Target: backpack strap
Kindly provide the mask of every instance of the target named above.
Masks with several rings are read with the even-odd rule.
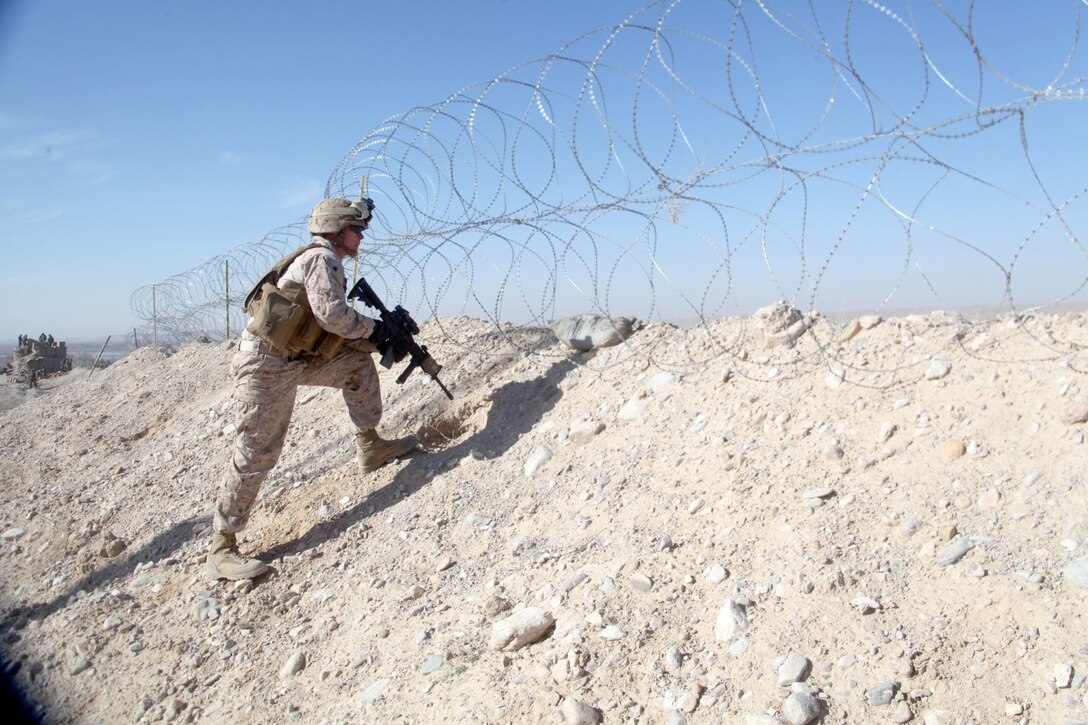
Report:
[[[282,258],[261,277],[245,298],[244,309],[249,311],[252,304],[260,299],[262,289],[265,283],[277,285],[282,276],[293,262],[306,251],[325,246],[315,242],[297,249]]]

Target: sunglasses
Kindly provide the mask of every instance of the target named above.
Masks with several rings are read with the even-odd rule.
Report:
[[[362,236],[367,229],[368,225],[352,225],[352,227],[356,233]]]

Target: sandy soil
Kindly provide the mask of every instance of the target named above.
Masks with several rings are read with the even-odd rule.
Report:
[[[395,386],[396,371],[382,373],[386,433],[418,432],[427,449],[364,478],[356,471],[348,419],[334,390],[301,390],[284,456],[266,484],[241,546],[274,564],[274,572],[254,583],[211,582],[203,575],[211,506],[231,446],[230,345],[190,345],[173,354],[144,347],[93,376],[71,375],[0,414],[0,469],[4,476],[0,582],[4,651],[15,681],[50,722],[308,722],[1075,723],[1088,721],[1088,456],[1082,412],[1088,404],[1088,314],[972,322],[936,313],[865,323],[849,341],[834,342],[845,330],[817,318],[792,345],[755,319],[732,319],[685,331],[653,323],[619,347],[573,356],[545,330],[497,329],[471,319],[438,320],[422,331],[457,399],[449,403],[423,374]],[[542,622],[519,649],[508,643],[510,617]]]

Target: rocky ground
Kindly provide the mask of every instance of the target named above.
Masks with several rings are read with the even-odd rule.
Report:
[[[952,314],[857,320],[846,327],[772,311],[686,330],[653,323],[619,346],[580,355],[565,350],[548,331],[493,327],[467,318],[432,321],[422,332],[432,349],[457,400],[450,402],[419,372],[401,387],[383,370],[384,433],[418,432],[426,450],[363,478],[356,470],[348,420],[335,390],[302,389],[283,458],[266,485],[241,547],[274,563],[273,572],[254,583],[209,582],[203,568],[212,502],[231,442],[230,345],[190,345],[172,354],[144,347],[102,371],[51,384],[0,415],[2,640],[9,673],[49,722],[397,722],[882,723],[1085,723],[1088,719],[1088,313],[968,322]]]

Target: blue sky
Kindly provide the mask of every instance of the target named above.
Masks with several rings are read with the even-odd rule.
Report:
[[[192,267],[239,244],[257,241],[273,228],[299,219],[322,196],[328,173],[356,141],[385,118],[410,107],[440,100],[464,85],[491,78],[513,65],[547,54],[586,29],[614,21],[616,9],[568,0],[449,2],[414,0],[402,2],[194,2],[174,3],[4,0],[0,5],[0,240],[6,257],[0,277],[0,339],[42,330],[67,337],[124,334],[132,325],[128,306],[132,290]]]
[[[552,52],[585,32],[619,23],[643,3],[523,0],[361,2],[99,2],[8,0],[0,5],[0,238],[6,260],[0,272],[0,339],[44,331],[68,338],[129,334],[134,324],[128,304],[134,289],[184,271],[301,218],[322,195],[336,163],[385,119],[441,99]],[[912,4],[927,50],[949,83],[925,72],[910,37],[871,5],[855,2],[851,24],[822,28],[833,44],[850,31],[852,56],[888,108],[883,117],[871,117],[822,61],[819,49],[785,41],[791,31],[805,39],[804,2],[773,3],[799,15],[751,23],[752,54],[774,131],[792,144],[832,143],[893,126],[930,82],[926,104],[915,120],[922,126],[970,111],[970,100],[983,95],[989,104],[1011,103],[1052,82],[1072,47],[1075,19],[1088,11],[1083,0],[1053,0],[1045,4],[1000,3],[976,10],[973,29],[989,64],[983,83],[965,42],[926,2]],[[1075,98],[1031,106],[1027,129],[1035,173],[1026,165],[1018,126],[1008,123],[981,135],[961,119],[948,139],[928,139],[926,150],[985,181],[949,178],[925,201],[926,215],[939,229],[911,233],[926,273],[906,280],[896,301],[901,306],[996,304],[1002,292],[983,251],[1015,266],[1021,301],[1046,302],[1048,288],[1075,289],[1084,278],[1085,199],[1085,100]],[[728,270],[737,286],[705,310],[733,314],[786,295],[801,307],[872,307],[896,284],[905,262],[901,241],[885,250],[871,240],[901,233],[887,205],[851,214],[861,192],[835,193],[845,182],[865,187],[873,165],[856,164],[811,187],[803,259],[796,251],[802,216],[797,193],[788,194],[763,228],[740,221],[770,209],[784,182],[763,176],[729,186],[706,204],[738,207],[727,231],[742,241]],[[675,10],[678,73],[715,102],[725,101],[720,48],[695,34],[726,40],[732,6],[722,0],[686,0]],[[677,224],[654,227],[663,245],[679,252],[661,263],[668,278],[652,315],[685,317],[684,292],[716,285],[699,253],[681,254],[717,232],[696,201]],[[681,95],[675,103],[693,147],[662,162],[679,178],[728,150],[732,132],[722,133],[722,115]],[[928,164],[898,159],[880,180],[890,198],[916,201],[935,180]],[[573,266],[560,275],[553,312],[578,311],[587,282]],[[618,70],[607,90],[621,130],[632,99],[631,85]],[[664,108],[643,103],[638,119],[648,140],[672,130]],[[1034,173],[1065,212],[1076,243],[1046,218],[1046,200]],[[629,299],[612,289],[610,307],[649,317],[636,284]],[[607,59],[621,68],[645,54],[633,32],[630,51],[619,42]],[[1058,86],[1088,72],[1085,49],[1077,48]],[[530,178],[550,166],[526,145],[520,171]],[[586,126],[579,148],[590,162],[608,161]],[[478,270],[472,284],[486,303],[501,281]],[[549,76],[558,97],[577,92],[577,74]],[[597,221],[602,236],[636,234],[624,220]],[[605,36],[598,33],[571,50],[589,60]],[[751,82],[734,88],[742,105],[756,102]],[[805,133],[818,124],[832,92],[836,103],[811,138]],[[510,263],[498,257],[473,261],[500,270]],[[737,170],[724,170],[710,182],[736,181]],[[564,200],[580,193],[577,183],[568,183]],[[510,100],[511,110],[525,107],[525,95]],[[531,297],[540,291],[533,280],[524,283]],[[955,15],[966,3],[944,3]],[[513,76],[533,78],[532,65]]]

